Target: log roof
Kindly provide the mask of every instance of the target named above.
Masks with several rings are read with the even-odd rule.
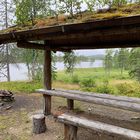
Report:
[[[112,19],[106,19],[93,21],[91,22],[83,23],[65,24],[47,27],[44,27],[36,29],[30,29],[22,31],[12,31],[8,33],[1,33],[0,36],[0,44],[8,43],[17,42],[19,48],[20,47],[26,48],[43,49],[47,49],[57,51],[66,51],[80,49],[97,49],[108,48],[129,47],[133,47],[140,46],[140,15],[135,15],[137,16],[124,17]],[[45,41],[45,44],[41,44],[33,43],[33,41],[43,41],[41,40]]]

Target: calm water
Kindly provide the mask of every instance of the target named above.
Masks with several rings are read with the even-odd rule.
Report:
[[[19,62],[18,67],[14,64],[10,64],[10,71],[11,81],[27,80],[29,80],[28,77],[27,72],[27,68],[25,64],[21,63],[20,64]],[[101,60],[96,60],[93,62],[82,62],[76,65],[75,67],[78,68],[92,68],[103,67],[103,61]],[[57,62],[56,65],[57,70],[62,70],[64,69],[64,65],[63,62]],[[6,81],[6,78],[1,78],[0,81]]]

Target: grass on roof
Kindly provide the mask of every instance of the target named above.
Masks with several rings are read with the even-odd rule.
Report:
[[[13,27],[8,28],[4,30],[0,31],[0,33],[6,33],[16,31],[18,31],[32,29],[46,27],[58,25],[72,23],[78,23],[89,22],[99,20],[108,19],[112,19],[120,17],[125,17],[129,16],[140,15],[140,4],[128,4],[118,7],[113,7],[110,9],[101,9],[95,12],[91,12],[87,11],[74,15],[74,17],[63,15],[58,15],[58,17],[47,17],[36,19],[34,20],[34,24],[32,27],[32,23],[30,21],[24,25],[17,25]]]

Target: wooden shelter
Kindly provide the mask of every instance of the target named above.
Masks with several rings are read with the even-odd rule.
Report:
[[[45,51],[45,55],[44,60],[45,58],[44,69],[44,85],[46,89],[51,90],[51,51],[68,51],[82,49],[96,49],[111,48],[132,47],[136,47],[140,46],[140,15],[136,15],[138,16],[125,17],[113,19],[101,20],[90,22],[85,23],[69,24],[60,25],[47,27],[45,28],[32,29],[20,31],[14,31],[7,33],[1,33],[0,36],[0,44],[8,43],[17,42],[17,46],[21,48],[40,49]],[[51,96],[47,95],[44,95],[45,103],[45,113],[46,115],[50,113],[51,103]],[[37,41],[43,41],[46,43],[42,44],[35,43]]]

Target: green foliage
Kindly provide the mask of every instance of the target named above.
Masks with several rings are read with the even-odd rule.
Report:
[[[64,58],[64,65],[66,69],[67,74],[68,73],[71,73],[72,75],[76,61],[75,57],[76,59],[76,57],[73,51],[72,52],[68,52],[64,53],[63,60]]]
[[[112,68],[113,64],[113,61],[112,52],[113,54],[112,50],[106,50],[106,56],[105,54],[104,64],[107,75],[110,76],[110,72]]]
[[[116,94],[117,92],[116,88],[110,85],[101,85],[96,87],[96,92],[108,94]]]
[[[102,83],[96,87],[96,92],[110,94],[116,94],[117,91],[116,88],[110,85],[109,84],[109,80],[107,79],[103,79],[103,83]]]
[[[140,83],[140,48],[135,48],[131,50],[130,61],[130,65],[131,65],[129,74],[130,74],[131,77],[136,78]]]
[[[14,0],[16,6],[16,10],[15,14],[17,19],[17,23],[20,24],[25,25],[29,24],[30,26],[30,22],[28,21],[33,21],[31,22],[33,26],[35,23],[35,18],[38,18],[39,17],[51,15],[51,9],[50,11],[51,2],[48,0],[49,1],[39,0]]]
[[[52,51],[51,55],[52,59],[51,67],[52,71],[52,80],[56,80],[57,78],[57,68],[55,66],[56,62],[55,57],[55,55]]]
[[[80,83],[80,86],[83,87],[95,87],[96,85],[96,83],[94,79],[89,77],[85,77],[87,78],[83,78]]]
[[[96,4],[96,0],[84,0],[84,2],[85,2],[87,6],[89,11],[94,11],[94,8]]]
[[[79,79],[78,75],[72,75],[71,80],[71,82],[75,84],[79,84]]]
[[[33,82],[1,82],[0,87],[0,89],[10,90],[14,92],[23,92],[28,93],[35,92],[36,89],[42,88],[42,82],[35,81]]]
[[[130,54],[128,49],[120,48],[122,49],[117,50],[114,55],[114,62],[115,68],[120,68],[121,72],[121,76],[123,74],[123,70],[126,69],[130,68],[129,67],[129,56]]]
[[[80,13],[81,11],[81,5],[83,1],[81,0],[59,0],[61,5],[60,8],[61,13],[69,13],[73,18],[74,16],[75,11],[77,12],[75,13]]]
[[[140,87],[139,83],[127,84],[129,83],[122,83],[124,84],[119,84],[116,86],[118,90],[118,93],[119,95],[132,96],[140,97]]]

